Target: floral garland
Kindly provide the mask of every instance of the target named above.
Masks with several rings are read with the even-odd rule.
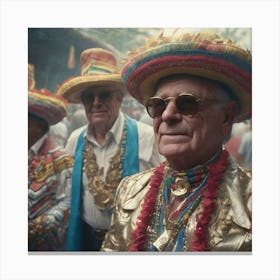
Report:
[[[206,187],[202,195],[202,205],[203,209],[197,224],[191,246],[192,246],[192,251],[207,251],[207,242],[208,226],[212,213],[216,207],[215,199],[217,198],[218,192],[217,187],[229,163],[228,159],[229,153],[223,149],[218,160],[210,166],[208,179]],[[163,179],[165,162],[156,168],[151,178],[150,188],[145,196],[135,229],[132,233],[133,244],[130,246],[129,251],[143,251],[146,239],[146,231],[151,219],[159,188]]]
[[[149,190],[145,196],[140,214],[138,218],[136,229],[132,232],[132,237],[134,241],[134,242],[129,249],[129,251],[141,251],[144,249],[144,245],[146,240],[146,231],[152,215],[155,204],[158,191],[158,190],[163,179],[164,173],[164,167],[166,162],[163,162],[160,166],[156,168],[151,178],[150,186]]]
[[[203,209],[199,217],[194,234],[194,238],[191,245],[192,251],[208,251],[207,243],[208,225],[210,221],[212,214],[216,207],[216,199],[218,195],[218,185],[229,163],[228,159],[229,153],[225,150],[223,150],[218,161],[216,162],[210,167],[208,180],[207,185],[203,193],[202,206]]]

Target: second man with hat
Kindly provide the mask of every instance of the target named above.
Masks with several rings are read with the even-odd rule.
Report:
[[[118,68],[117,60],[112,52],[99,48],[92,48],[84,51],[81,55],[81,75],[67,80],[58,88],[58,94],[64,97],[71,103],[83,103],[89,124],[74,131],[67,142],[66,147],[75,157],[73,176],[70,223],[67,239],[67,251],[99,251],[106,232],[109,228],[116,187],[124,177],[155,166],[159,164],[160,158],[155,144],[152,127],[136,121],[124,114],[120,110],[124,94],[124,90]]]

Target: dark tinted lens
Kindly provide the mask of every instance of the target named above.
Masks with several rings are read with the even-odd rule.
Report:
[[[84,104],[88,104],[93,102],[96,96],[101,101],[106,101],[110,99],[112,95],[112,93],[110,92],[104,92],[96,94],[95,94],[91,92],[87,93],[82,94],[81,99],[83,103]]]
[[[146,107],[148,113],[152,118],[161,116],[166,107],[166,104],[164,100],[160,98],[152,98],[148,100]]]
[[[91,94],[82,94],[81,97],[82,103],[85,104],[92,103],[92,102],[94,98],[95,97]]]
[[[111,98],[112,93],[110,92],[103,92],[102,94],[101,92],[98,96],[100,100],[105,101]]]
[[[176,106],[180,111],[182,114],[187,115],[195,115],[199,110],[199,105],[195,97],[194,96],[186,95],[181,95],[176,98]]]

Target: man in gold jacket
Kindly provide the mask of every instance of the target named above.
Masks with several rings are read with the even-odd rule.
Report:
[[[145,106],[149,115],[153,118],[154,131],[159,151],[167,160],[158,167],[123,179],[118,188],[115,201],[115,205],[110,228],[101,247],[103,251],[252,251],[251,216],[251,171],[240,168],[223,146],[230,134],[233,123],[250,118],[251,112],[251,53],[234,44],[231,40],[225,40],[213,33],[202,33],[200,34],[185,34],[180,37],[165,37],[161,35],[158,39],[148,41],[146,45],[132,52],[128,57],[122,69],[122,77],[129,93]]]

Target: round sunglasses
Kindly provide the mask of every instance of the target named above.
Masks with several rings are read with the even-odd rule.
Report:
[[[81,95],[81,99],[83,104],[88,104],[93,102],[96,97],[98,97],[98,98],[101,102],[105,102],[111,99],[112,95],[112,92],[108,92],[103,92],[95,94],[96,93],[89,92],[85,92]]]
[[[183,93],[175,97],[170,97],[166,98],[154,97],[149,98],[146,104],[146,109],[150,117],[154,118],[159,117],[162,115],[166,108],[168,104],[171,100],[175,99],[175,104],[177,109],[180,113],[189,117],[191,117],[195,115],[201,110],[202,106],[213,103],[219,103],[223,101],[221,101],[216,99],[212,99],[202,100],[189,93]]]

